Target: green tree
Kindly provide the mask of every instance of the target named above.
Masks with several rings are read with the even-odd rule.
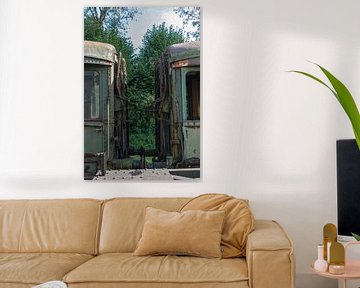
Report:
[[[111,30],[113,29],[117,31],[120,36],[126,36],[128,28],[129,21],[133,20],[139,12],[138,8],[124,7],[84,7],[84,20],[91,20],[91,23],[98,27],[89,27],[94,29],[99,32],[99,28],[106,30]]]
[[[155,83],[155,67],[161,55],[167,47],[173,44],[184,42],[183,31],[172,26],[167,27],[164,22],[159,25],[153,25],[151,29],[148,29],[143,38],[139,53],[134,62],[134,70],[132,75],[129,79],[128,95],[129,101],[129,119],[131,119],[130,125],[130,145],[138,147],[142,146],[146,148],[153,148],[155,145],[155,122],[154,117]]]
[[[183,30],[175,28],[171,25],[167,27],[164,21],[161,25],[153,25],[151,31],[149,28],[143,37],[142,44],[139,54],[139,59],[140,63],[144,64],[149,65],[154,68],[160,56],[165,49],[172,44],[181,43],[185,40],[183,36]]]
[[[191,31],[188,31],[186,34],[188,40],[195,40],[199,41],[200,39],[200,7],[179,7],[174,9],[174,12],[180,16],[182,18],[184,27],[185,26],[187,26],[191,25],[190,27]]]
[[[128,68],[128,74],[131,75],[132,71],[132,63],[134,59],[134,48],[130,39],[127,35],[129,21],[133,20],[139,12],[138,8],[120,7],[84,7],[84,40],[103,42],[111,44],[115,47],[117,51],[121,51],[126,61]]]

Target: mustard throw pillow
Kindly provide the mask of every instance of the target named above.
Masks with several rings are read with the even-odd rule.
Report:
[[[184,205],[181,211],[196,210],[203,210],[214,211],[221,210],[226,212],[221,242],[222,254],[222,258],[241,257],[246,256],[246,244],[248,235],[254,228],[254,218],[248,204],[248,200],[241,200],[225,194],[205,194],[194,198]]]
[[[138,256],[151,255],[189,255],[210,258],[221,258],[221,250],[220,246],[221,240],[221,235],[225,213],[224,211],[207,211],[191,210],[183,212],[170,212],[150,207],[146,208],[145,220],[141,237],[133,254]]]

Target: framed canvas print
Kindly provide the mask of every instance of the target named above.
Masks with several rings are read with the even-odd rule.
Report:
[[[200,178],[200,102],[200,76],[201,72],[200,57],[200,7],[84,7],[84,179],[94,181],[161,180],[195,180]]]

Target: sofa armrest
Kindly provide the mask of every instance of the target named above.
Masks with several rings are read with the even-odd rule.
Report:
[[[249,288],[267,288],[271,287],[282,288],[294,288],[295,286],[294,280],[295,268],[295,262],[293,252],[293,246],[291,241],[282,227],[277,222],[268,220],[255,220],[255,229],[248,237],[246,251],[246,256],[248,268],[249,282]]]

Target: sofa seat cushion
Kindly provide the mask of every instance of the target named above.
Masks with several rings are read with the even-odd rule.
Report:
[[[5,283],[32,284],[38,284],[49,281],[56,280],[62,280],[63,276],[78,266],[92,258],[93,256],[85,254],[59,253],[0,253],[0,286]]]
[[[135,256],[130,253],[111,253],[98,256],[78,267],[64,277],[64,281],[71,284],[76,283],[99,283],[103,282],[114,283],[118,282],[131,283],[143,283],[145,288],[148,283],[205,283],[226,283],[243,282],[247,285],[248,276],[247,265],[244,259],[237,258],[231,259],[209,259],[197,257],[181,256]]]

